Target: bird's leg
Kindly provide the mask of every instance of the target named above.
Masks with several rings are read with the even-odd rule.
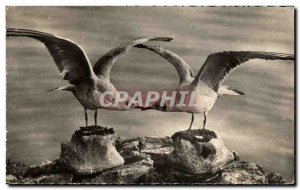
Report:
[[[87,109],[84,109],[85,115],[86,128],[88,125],[88,118]]]
[[[207,112],[204,112],[204,117],[203,124],[203,128],[201,129],[205,129],[205,128],[207,117]]]
[[[97,124],[97,109],[96,109],[94,114],[95,126],[96,128]]]
[[[192,116],[190,126],[188,130],[187,129],[188,132],[191,131],[192,125],[194,121],[194,114],[192,112]]]

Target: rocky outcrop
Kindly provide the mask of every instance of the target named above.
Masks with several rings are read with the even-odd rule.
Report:
[[[136,183],[142,176],[146,175],[153,169],[153,165],[152,162],[148,162],[147,160],[142,160],[128,164],[123,167],[110,170],[99,174],[94,177],[89,177],[80,179],[78,182],[82,184],[132,184],[136,184]]]
[[[116,144],[117,149],[123,157],[125,159],[125,163],[131,162],[139,158],[137,157],[141,157],[153,160],[153,163],[156,167],[160,165],[165,165],[167,161],[168,163],[167,156],[174,150],[172,138],[168,137],[163,138],[147,137],[143,137],[141,138],[125,139],[121,140],[119,139]],[[139,156],[131,156],[135,154]],[[126,155],[130,155],[129,159]]]
[[[174,150],[170,156],[170,161],[174,163],[178,168],[180,170],[184,171],[185,173],[196,174],[215,173],[223,168],[225,164],[226,164],[234,160],[234,155],[224,146],[223,142],[220,138],[214,131],[204,130],[193,130],[188,132],[186,131],[175,133],[172,137],[174,144]]]
[[[54,161],[46,161],[38,165],[30,165],[8,161],[6,182],[9,184],[170,184],[174,185],[191,184],[281,184],[286,182],[279,173],[266,174],[262,168],[254,163],[246,161],[240,161],[237,153],[228,151],[219,136],[215,132],[207,130],[195,130],[188,132],[185,131],[176,133],[171,137],[160,138],[150,137],[141,137],[129,139],[114,136],[112,129],[100,128],[85,128],[78,131],[73,135],[70,143],[62,145],[61,158]]]
[[[68,184],[72,183],[73,175],[69,173],[64,173],[62,174],[54,174],[46,175],[42,175],[34,179],[34,183],[41,184]]]
[[[254,163],[250,162],[242,161],[237,161],[227,164],[226,166],[221,172],[221,176],[219,181],[216,183],[223,184],[267,184],[268,180],[263,169],[259,166]]]
[[[43,161],[41,164],[37,165],[32,165],[28,167],[24,173],[24,178],[31,177],[33,178],[41,175],[57,173],[65,172],[67,171],[62,171],[63,166],[59,161],[59,160],[52,161],[46,160],[48,161]]]
[[[18,178],[19,178],[23,177],[27,169],[28,169],[29,165],[21,162],[14,162],[9,159],[8,159],[6,163],[6,170],[7,174],[13,175],[14,176]]]
[[[85,175],[97,173],[102,171],[108,169],[121,166],[124,164],[124,160],[116,150],[114,145],[116,137],[105,130],[103,135],[99,131],[103,131],[101,127],[99,130],[90,129],[96,131],[93,133],[83,128],[82,130],[76,131],[72,138],[70,143],[64,144],[61,145],[61,149],[60,162],[64,165],[66,169],[73,173],[80,175]]]
[[[278,173],[277,172],[273,172],[271,173],[270,173],[266,176],[268,180],[268,183],[273,184],[283,184],[285,183],[285,179]]]

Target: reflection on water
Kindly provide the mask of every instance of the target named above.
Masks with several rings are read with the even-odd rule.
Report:
[[[172,36],[176,39],[172,42],[163,44],[176,52],[186,60],[196,73],[210,53],[227,50],[256,50],[289,53],[294,53],[294,25],[292,8],[223,8],[133,7],[50,7],[9,7],[7,13],[7,26],[34,29],[51,33],[74,40],[85,49],[92,62],[96,61],[100,56],[121,43],[142,36]],[[270,171],[279,171],[289,181],[293,181],[294,161],[294,67],[292,62],[253,60],[236,70],[224,83],[245,92],[245,96],[220,98],[209,113],[207,127],[217,131],[223,138],[226,145],[232,150],[238,151],[242,159],[254,161]],[[14,160],[36,163],[48,159],[56,159],[59,155],[61,142],[69,140],[72,133],[80,126],[84,125],[83,109],[70,92],[49,92],[45,90],[67,84],[59,76],[56,68],[45,47],[36,41],[25,38],[8,38],[7,46],[7,155]],[[135,49],[119,60],[112,70],[112,82],[120,89],[161,89],[175,87],[178,82],[176,71],[169,63],[153,53],[139,49]],[[126,137],[143,136],[166,136],[187,128],[190,121],[190,115],[186,113],[164,113],[156,111],[141,112],[137,110],[123,112],[100,110],[98,123],[114,128],[118,135]],[[195,120],[195,127],[200,126],[203,118],[200,113]]]

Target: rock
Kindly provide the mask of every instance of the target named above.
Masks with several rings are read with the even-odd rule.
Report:
[[[6,163],[6,172],[8,176],[10,174],[18,178],[23,178],[24,175],[29,166],[27,164],[20,162],[12,162],[9,158]]]
[[[151,156],[151,158],[154,162],[154,166],[157,167],[162,167],[166,165],[167,165],[168,159],[167,161],[167,157],[174,149],[173,142],[171,138],[169,137],[160,138],[150,137],[144,137],[142,143],[139,144],[143,144],[142,148],[139,150],[143,153],[147,155]]]
[[[128,184],[133,183],[136,181],[141,177],[146,174],[152,169],[153,169],[153,162],[151,161],[141,160],[141,161],[133,163],[129,165],[127,165],[123,168],[121,169],[119,169],[120,183],[123,184]]]
[[[31,165],[25,172],[24,177],[36,177],[43,174],[53,174],[60,173],[64,171],[62,168],[61,164],[58,159],[54,161],[45,161],[43,162],[39,165]]]
[[[222,175],[219,182],[216,183],[220,184],[267,184],[268,182],[264,172],[262,168],[259,166],[251,162],[243,161],[233,161],[233,162],[227,165],[224,170],[221,171]]]
[[[13,175],[7,175],[6,178],[6,184],[13,184],[18,183],[18,178]]]
[[[139,151],[134,151],[122,150],[120,153],[120,154],[123,158],[125,161],[125,165],[128,164],[129,164],[143,160],[150,161],[150,160],[152,161],[150,156],[143,153],[137,152]]]
[[[119,147],[119,151],[121,155],[125,161],[125,165],[122,167],[111,169],[103,172],[93,177],[84,177],[78,181],[82,183],[103,184],[131,184],[136,183],[141,178],[149,173],[153,169],[153,162],[150,156],[138,151],[140,148],[138,147],[139,141],[134,140],[130,139],[132,140],[127,140],[118,146]]]
[[[150,158],[154,161],[155,165],[164,165],[167,160],[166,159],[168,154],[172,152],[174,148],[173,145],[172,139],[169,137],[162,138],[150,137],[142,137],[144,138],[137,137],[139,138],[126,139],[118,138],[116,145],[117,149],[125,160],[125,164],[129,162],[137,161],[143,159],[148,155],[152,157]],[[138,156],[133,156],[133,154],[137,154],[137,152],[139,152]]]
[[[167,155],[171,153],[174,149],[173,143],[171,138],[170,137],[160,138],[150,137],[147,137],[143,138],[144,145],[142,149],[141,148],[141,152],[151,156],[151,159],[154,161],[155,165],[164,165],[166,162]]]
[[[77,132],[73,135],[70,143],[62,144],[61,149],[60,161],[64,166],[68,170],[78,175],[86,175],[96,173],[108,169],[124,165],[124,160],[116,150],[114,145],[116,137],[114,135],[105,133],[103,136],[98,131],[97,134],[89,133],[85,129],[84,133]]]
[[[33,178],[24,178],[22,179],[17,179],[17,181],[11,183],[7,182],[7,184],[14,184],[18,185],[27,184],[36,184],[36,180],[35,182]]]
[[[137,181],[143,176],[147,174],[152,170],[153,170],[153,163],[149,162],[145,160],[141,160],[141,161],[136,162],[126,165],[123,167],[113,169],[102,173],[93,178],[85,178],[81,180],[81,183],[88,184],[137,184]]]
[[[219,173],[195,174],[190,174],[180,171],[176,170],[173,168],[169,168],[169,171],[168,169],[162,170],[157,171],[157,170],[149,172],[140,182],[144,184],[168,184],[172,185],[177,184],[177,185],[186,184],[190,185],[193,184],[204,184],[211,183],[215,181],[219,178],[220,174]]]
[[[278,173],[277,172],[273,172],[271,173],[270,173],[266,176],[268,180],[269,183],[272,184],[283,184],[285,183],[285,179]]]
[[[67,174],[68,173],[64,174],[60,174],[44,175],[42,176],[33,180],[35,183],[42,184],[68,184],[72,183],[73,175],[71,174]]]
[[[224,146],[223,142],[220,138],[215,132],[203,129],[205,130],[193,130],[189,132],[185,131],[175,133],[172,137],[174,144],[174,150],[169,156],[169,161],[175,164],[179,170],[183,171],[189,174],[197,174],[214,173],[222,169],[224,165],[233,160],[234,160],[233,154]]]
[[[128,150],[139,151],[144,148],[145,144],[145,142],[144,138],[138,137],[136,138],[126,139],[119,137],[118,137],[116,141],[116,147],[118,151],[124,150]]]
[[[145,137],[142,139],[144,146],[143,144],[143,149],[142,147],[141,151],[147,154],[167,154],[173,151],[174,147],[173,146],[173,142],[171,138],[169,137],[162,138],[150,137]]]

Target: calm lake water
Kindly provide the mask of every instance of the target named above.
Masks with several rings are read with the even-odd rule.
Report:
[[[143,36],[174,36],[174,42],[160,44],[176,52],[185,59],[196,73],[210,53],[227,50],[252,50],[290,53],[294,53],[294,17],[293,8],[229,8],[161,7],[7,7],[7,26],[39,30],[71,39],[82,46],[93,63],[103,54],[122,43]],[[245,96],[220,98],[208,115],[207,128],[218,132],[229,149],[237,151],[242,159],[252,161],[264,167],[268,171],[279,171],[290,183],[293,179],[294,167],[294,62],[253,60],[234,71],[224,83],[245,92]],[[84,116],[83,109],[72,94],[67,92],[47,92],[46,90],[67,84],[59,75],[55,66],[45,47],[39,42],[26,38],[7,38],[7,157],[14,160],[35,163],[45,160],[52,160],[59,157],[61,142],[68,141],[75,130],[84,125]],[[153,53],[138,49],[134,49],[119,59],[112,70],[112,81],[118,89],[162,89],[176,87],[179,81],[176,71],[169,63]],[[156,111],[141,112],[137,110],[123,112],[100,110],[98,114],[98,122],[102,125],[115,128],[117,135],[126,137],[147,136],[171,136],[174,132],[188,128],[191,117],[188,113],[164,113]],[[202,115],[196,115],[194,127],[202,126]],[[93,112],[89,112],[90,122],[93,122]]]

